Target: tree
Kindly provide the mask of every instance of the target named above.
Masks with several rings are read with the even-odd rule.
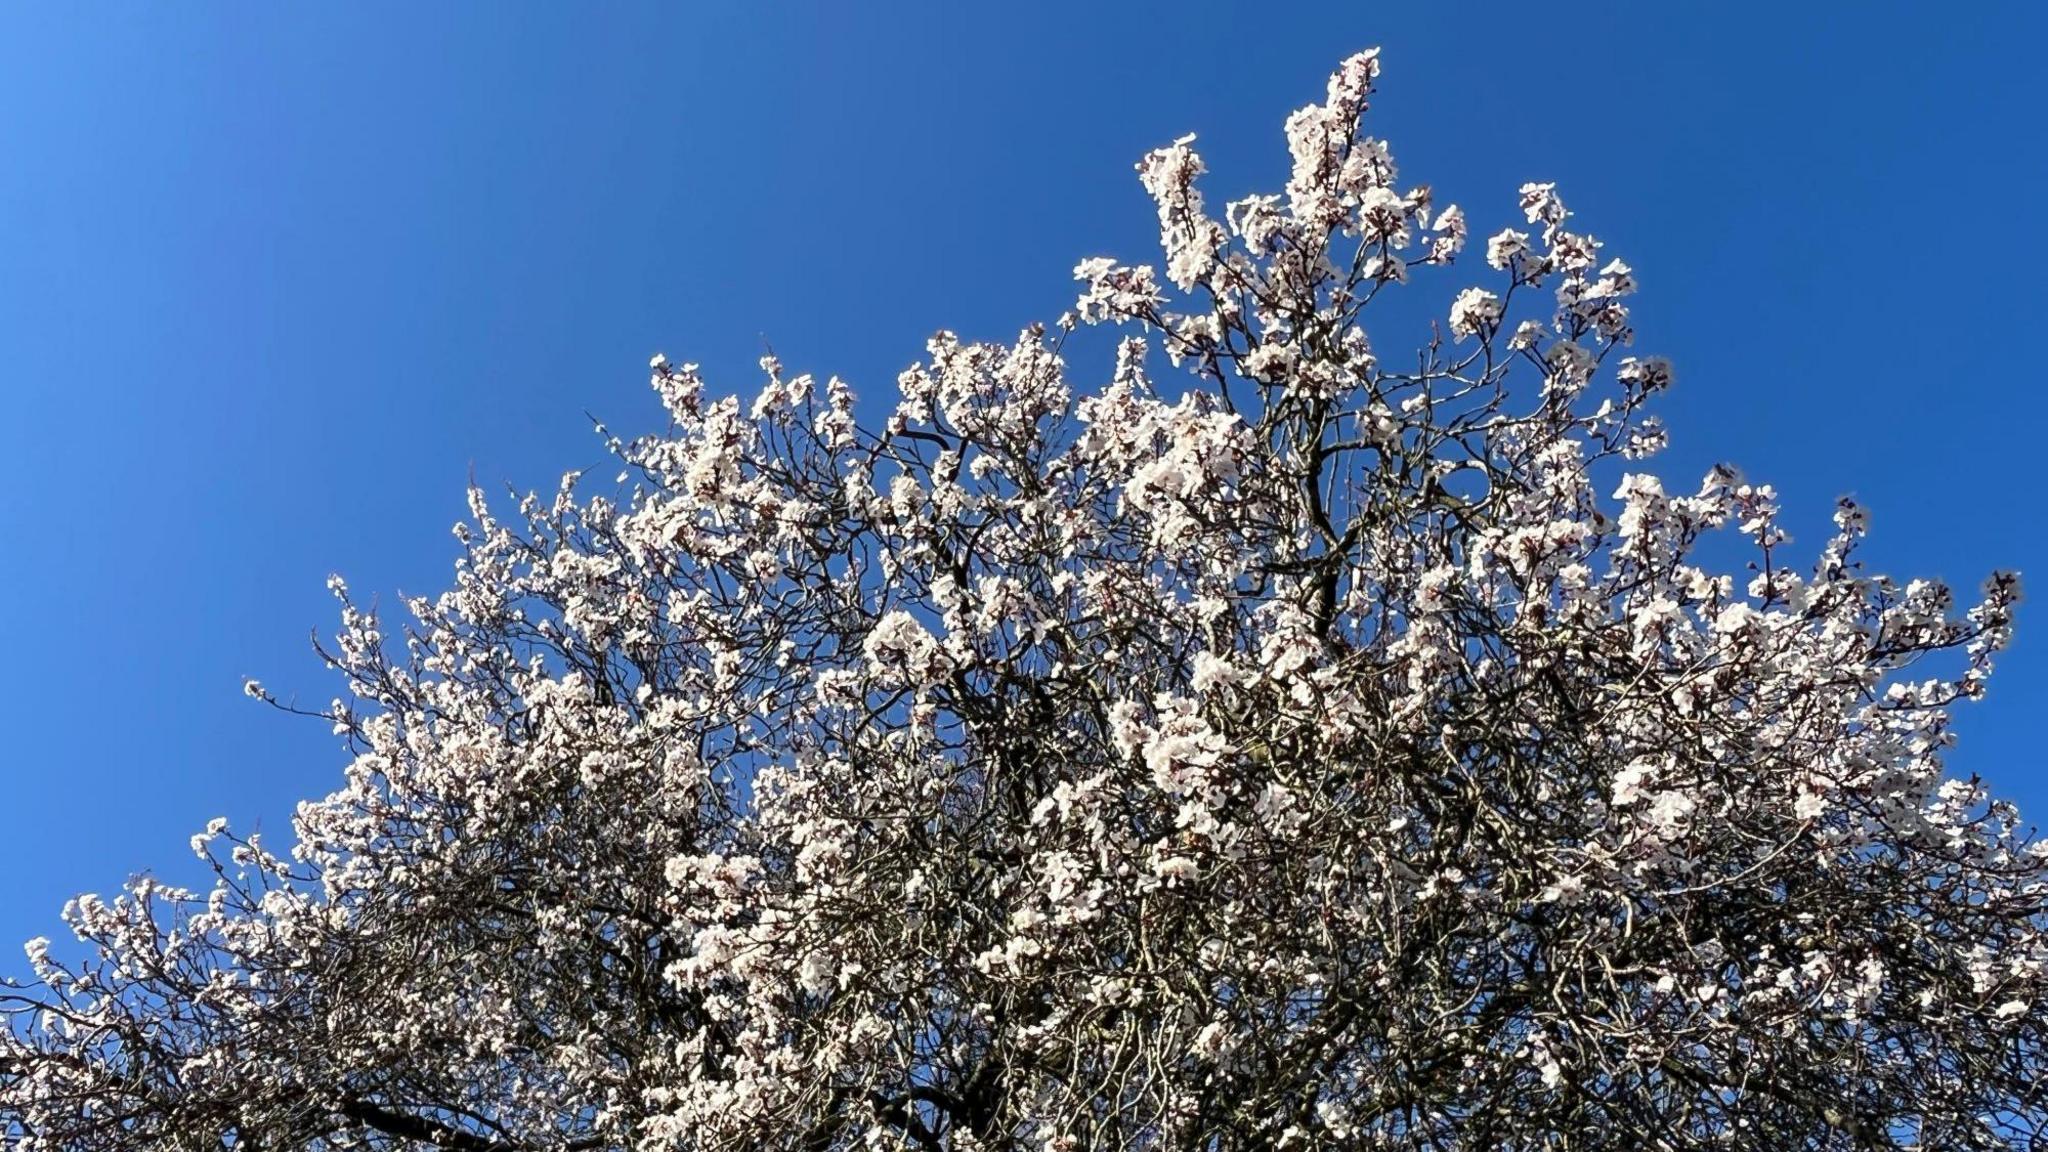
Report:
[[[300,809],[288,852],[215,824],[193,842],[217,879],[204,893],[140,878],[112,902],[84,896],[66,909],[82,958],[30,944],[36,981],[1,988],[0,1129],[21,1150],[1120,1149],[2018,1148],[2047,1126],[2048,851],[1978,784],[1944,773],[1950,706],[1981,694],[2019,593],[2002,574],[1966,612],[1935,582],[1894,583],[1859,566],[1865,513],[1845,500],[1818,555],[1794,562],[1772,490],[1721,467],[1677,494],[1637,467],[1663,440],[1646,406],[1673,381],[1665,360],[1629,355],[1632,271],[1579,230],[1552,185],[1532,183],[1419,354],[1379,358],[1363,324],[1372,303],[1460,257],[1466,217],[1398,184],[1389,149],[1360,130],[1379,60],[1354,55],[1285,127],[1293,168],[1284,192],[1205,211],[1189,137],[1137,165],[1159,211],[1165,269],[1088,259],[1077,311],[1006,346],[935,336],[880,427],[863,426],[846,383],[790,374],[771,357],[753,403],[710,398],[694,366],[652,362],[669,430],[611,446],[626,468],[612,494],[529,496],[505,519],[473,490],[454,586],[392,632],[336,580],[342,627],[321,652],[348,689],[323,715],[354,752],[342,789]],[[1117,332],[1107,384],[1075,391],[1061,352],[1082,327]]]

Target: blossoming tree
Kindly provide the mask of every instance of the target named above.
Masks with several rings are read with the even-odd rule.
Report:
[[[300,808],[288,850],[215,824],[193,842],[216,878],[204,892],[149,880],[66,910],[80,945],[29,944],[34,980],[0,987],[0,1134],[20,1150],[1051,1149],[1943,1149],[2021,1147],[2048,1123],[2048,852],[1975,782],[1944,774],[1951,705],[1980,695],[2019,594],[2002,574],[1965,610],[1936,582],[1894,582],[1859,565],[1864,512],[1845,501],[1817,552],[1793,554],[1771,491],[1722,468],[1679,488],[1639,470],[1662,438],[1646,407],[1673,379],[1665,360],[1628,354],[1633,273],[1576,225],[1551,184],[1531,184],[1473,259],[1464,214],[1398,182],[1392,154],[1361,127],[1380,64],[1355,55],[1285,127],[1293,167],[1284,191],[1207,209],[1189,137],[1138,164],[1158,210],[1164,267],[1086,260],[1077,310],[1004,346],[935,336],[883,421],[865,424],[846,383],[791,374],[771,358],[752,402],[711,396],[693,365],[652,362],[669,430],[611,444],[626,472],[608,493],[584,495],[576,477],[506,513],[473,492],[453,589],[388,623],[335,582],[342,627],[321,652],[347,685],[325,716],[354,752],[341,790]],[[1420,348],[1387,355],[1369,339],[1373,303],[1415,281],[1445,282],[1443,321]],[[1077,386],[1061,349],[1078,326],[1115,326],[1116,353]]]

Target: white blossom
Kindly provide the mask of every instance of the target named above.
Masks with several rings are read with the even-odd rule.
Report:
[[[1002,343],[937,333],[870,415],[846,384],[765,358],[749,403],[659,355],[648,366],[666,430],[609,444],[619,482],[580,478],[499,507],[473,487],[452,581],[390,624],[334,577],[341,623],[318,647],[341,696],[317,714],[341,743],[335,791],[298,806],[289,852],[216,820],[190,842],[207,883],[189,891],[148,875],[65,908],[66,943],[29,942],[28,977],[0,991],[0,1143],[32,1152],[194,1148],[507,1152],[747,1150],[2003,1148],[2041,1133],[2048,1064],[2048,851],[1987,783],[1947,771],[1956,708],[1979,697],[2012,634],[2018,579],[1994,573],[1975,598],[1867,568],[1861,506],[1836,505],[1834,535],[1802,553],[1784,528],[1811,507],[1722,467],[1683,485],[1652,470],[1672,365],[1630,348],[1636,273],[1571,221],[1554,184],[1529,182],[1472,283],[1435,280],[1467,241],[1467,216],[1398,174],[1390,145],[1365,130],[1381,59],[1361,52],[1286,121],[1286,184],[1206,215],[1191,136],[1146,155],[1137,171],[1157,210],[1164,270],[1101,256],[1080,262],[1074,311]],[[1079,326],[1117,324],[1099,362]]]

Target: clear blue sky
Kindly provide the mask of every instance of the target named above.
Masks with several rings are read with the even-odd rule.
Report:
[[[11,941],[53,929],[62,899],[155,865],[182,874],[189,835],[215,814],[281,829],[293,802],[336,783],[344,757],[321,727],[265,711],[239,695],[244,675],[321,702],[336,689],[305,646],[335,616],[321,581],[338,570],[361,592],[436,592],[447,582],[466,473],[531,487],[604,458],[583,412],[628,431],[654,425],[643,365],[655,350],[705,363],[719,384],[747,390],[765,337],[794,368],[842,374],[875,396],[939,326],[997,339],[1067,306],[1077,257],[1151,254],[1153,214],[1130,169],[1145,149],[1198,130],[1221,198],[1285,179],[1280,122],[1348,51],[1383,44],[1387,71],[1375,128],[1393,141],[1405,174],[1466,205],[1482,235],[1508,222],[1523,180],[1557,179],[1580,219],[1640,272],[1643,345],[1678,362],[1666,471],[1689,479],[1720,458],[1780,487],[1808,546],[1840,492],[1872,506],[1875,556],[1890,571],[1975,583],[1995,564],[2027,569],[2048,599],[2040,494],[2048,403],[2031,356],[2043,332],[2043,18],[2039,5],[1581,5],[1525,11],[1354,2],[1328,5],[594,5],[11,5],[0,11],[0,631],[10,655],[0,663],[0,966],[16,967]],[[2048,699],[2048,606],[2035,602],[1984,706],[1967,711],[1955,760],[2048,817],[2035,723]]]

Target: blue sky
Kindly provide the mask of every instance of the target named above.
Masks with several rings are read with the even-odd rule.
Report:
[[[1148,148],[1197,130],[1218,200],[1285,179],[1280,123],[1350,50],[1382,44],[1387,69],[1374,120],[1411,179],[1465,205],[1481,235],[1509,222],[1523,180],[1556,180],[1583,224],[1639,271],[1641,348],[1675,358],[1681,385],[1663,409],[1675,441],[1659,470],[1689,480],[1717,459],[1777,485],[1808,545],[1841,492],[1871,506],[1880,568],[1974,585],[1994,565],[2048,575],[2038,496],[2048,401],[2027,356],[2042,332],[2041,244],[2032,221],[2048,194],[2039,130],[2048,90],[2034,53],[2048,26],[2036,5],[1578,5],[1560,10],[1353,3],[1329,5],[629,5],[13,5],[0,10],[0,628],[12,653],[0,666],[0,938],[51,932],[63,899],[153,866],[183,872],[187,837],[214,815],[282,830],[293,803],[335,784],[345,757],[321,727],[268,712],[239,695],[244,675],[321,702],[336,690],[306,645],[335,615],[321,582],[338,570],[362,593],[436,592],[447,580],[466,475],[534,487],[604,458],[585,411],[626,432],[655,426],[643,366],[654,351],[700,361],[725,389],[751,389],[764,339],[795,369],[837,373],[879,396],[937,327],[998,339],[1069,304],[1074,261],[1094,253],[1151,257],[1153,216],[1130,166]],[[2033,720],[2048,700],[2048,615],[2030,603],[1988,703],[1964,715],[1955,766],[2048,813]]]

